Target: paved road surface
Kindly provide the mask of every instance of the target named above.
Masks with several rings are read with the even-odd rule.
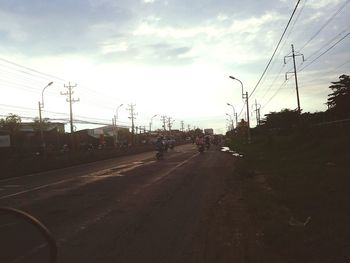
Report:
[[[264,257],[258,234],[242,202],[239,180],[233,182],[235,166],[234,157],[215,148],[200,154],[192,144],[178,147],[166,154],[164,160],[156,161],[152,152],[103,161],[69,168],[0,181],[0,205],[19,208],[34,215],[47,225],[57,239],[59,251],[58,263],[95,262],[261,262]]]

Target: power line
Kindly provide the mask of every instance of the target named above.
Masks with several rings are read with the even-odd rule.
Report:
[[[59,77],[49,74],[33,69],[19,64],[8,60],[3,58],[0,58],[0,61],[2,61],[9,64],[22,68],[35,73],[38,74],[51,78],[65,82],[69,82],[68,81]]]
[[[277,88],[275,92],[269,99],[261,108],[265,108],[277,94],[284,86],[286,86],[287,83],[289,79],[286,80],[281,84],[279,88]]]
[[[250,93],[249,98],[252,96],[260,83],[270,65],[276,53],[277,49],[278,49],[281,42],[286,32],[293,17],[295,13],[300,2],[300,0],[298,0],[296,5],[286,26],[278,43],[270,59],[261,76],[259,80],[255,86],[252,92]]]
[[[271,83],[265,91],[265,92],[261,98],[259,99],[262,100],[263,100],[268,93],[274,85],[277,80],[280,76],[286,64],[283,63],[282,67],[281,67],[279,72],[277,73],[275,77]],[[288,71],[290,71],[289,69]]]
[[[301,48],[300,49],[301,52],[316,36],[331,22],[344,8],[350,1],[350,0],[348,0],[334,13],[333,14],[321,27]]]
[[[314,62],[327,53],[343,40],[350,35],[350,32],[348,33],[343,37],[331,46],[326,50],[323,52],[308,64],[306,65],[297,72],[300,72],[306,68],[314,63]]]
[[[339,33],[331,39],[320,48],[313,53],[309,56],[308,55],[308,60],[319,52],[324,48],[325,48],[339,37],[345,33],[350,27],[349,25],[348,27],[344,29]]]
[[[246,103],[245,101],[240,111],[240,113],[239,113],[237,118],[239,118],[241,115],[243,111],[246,104]]]

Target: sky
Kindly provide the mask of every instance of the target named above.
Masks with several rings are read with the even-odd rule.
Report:
[[[50,81],[54,83],[44,90],[44,100],[43,117],[53,120],[69,120],[69,106],[64,95],[68,85],[74,86],[74,99],[80,99],[72,105],[76,129],[97,126],[81,124],[81,122],[110,124],[117,113],[117,124],[130,126],[130,105],[134,105],[136,126],[148,126],[153,115],[153,129],[162,128],[161,116],[172,117],[174,129],[180,129],[182,120],[185,127],[213,128],[216,133],[224,133],[234,110],[242,119],[246,116],[241,83],[228,77],[233,76],[242,82],[244,91],[249,93],[249,109],[252,128],[256,125],[255,108],[260,107],[261,115],[286,108],[297,109],[294,75],[289,73],[285,82],[285,73],[293,71],[293,60],[287,57],[284,65],[284,56],[290,56],[292,43],[298,55],[296,59],[301,107],[304,112],[325,111],[330,82],[337,81],[340,74],[350,74],[350,9],[349,0],[301,0],[287,31],[266,73],[258,85],[259,80],[274,51],[292,13],[297,1],[277,0],[241,1],[229,0],[56,0],[0,0],[0,115],[5,116],[9,113],[19,114],[24,122],[38,116],[38,106],[43,90]],[[234,109],[226,104],[234,105]]]

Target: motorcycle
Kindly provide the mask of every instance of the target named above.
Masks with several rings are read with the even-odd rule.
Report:
[[[203,153],[205,149],[204,144],[198,144],[197,146],[198,150],[201,154],[202,151]]]
[[[159,160],[163,159],[164,157],[164,151],[162,150],[158,150],[156,154],[156,159]]]

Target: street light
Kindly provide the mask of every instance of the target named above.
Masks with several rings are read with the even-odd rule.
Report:
[[[44,87],[41,94],[42,99],[41,103],[40,101],[38,102],[39,110],[39,116],[40,132],[41,142],[43,149],[44,155],[46,152],[46,144],[44,138],[43,128],[42,115],[42,108],[44,108],[44,93],[45,89],[53,84],[53,82],[50,82]]]
[[[233,115],[235,118],[236,124],[236,128],[238,124],[237,121],[237,112],[235,110],[234,106],[232,104],[228,103],[226,104],[231,107],[232,107],[233,111]]]
[[[238,79],[232,76],[229,76],[231,79],[239,81],[241,85],[242,89],[242,99],[245,99],[243,88],[243,83]]]
[[[119,127],[117,125],[118,116],[118,112],[119,108],[123,106],[123,104],[121,104],[117,107],[116,112],[116,113],[114,117],[114,122],[116,130],[115,133],[115,145],[117,144],[118,140],[118,135]]]
[[[152,126],[153,118],[157,116],[157,115],[156,113],[153,117],[152,115],[149,125],[149,132],[151,132]]]
[[[242,99],[245,99],[246,100],[247,112],[247,122],[248,128],[247,126],[248,130],[247,134],[248,136],[248,143],[249,145],[251,141],[250,128],[249,111],[249,98],[247,90],[244,94],[243,85],[243,83],[238,79],[232,76],[229,76],[230,79],[231,77],[231,79],[239,81],[241,85],[242,91]]]
[[[231,130],[235,129],[234,128],[233,119],[231,115],[227,113],[225,114],[230,117],[230,120],[227,121],[229,121],[231,126]]]

